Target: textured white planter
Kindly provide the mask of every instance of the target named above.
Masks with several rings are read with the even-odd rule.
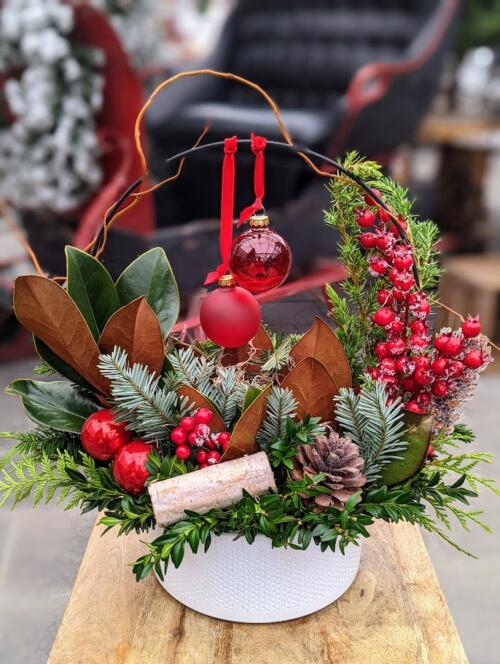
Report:
[[[170,564],[164,580],[158,579],[166,591],[181,603],[203,614],[213,617],[237,622],[256,623],[277,622],[301,617],[313,613],[335,601],[348,589],[356,577],[360,561],[360,547],[349,546],[345,553],[327,551],[322,553],[319,547],[313,543],[304,551],[271,547],[271,541],[263,535],[258,535],[254,543],[250,546],[243,537],[235,541],[231,533],[212,538],[212,543],[206,554],[201,549],[196,555],[186,546],[184,560],[178,570]]]

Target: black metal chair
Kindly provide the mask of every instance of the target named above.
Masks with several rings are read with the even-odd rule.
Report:
[[[215,51],[201,66],[239,74],[258,83],[279,103],[285,121],[295,141],[333,156],[353,148],[368,156],[381,158],[390,154],[404,141],[410,138],[435,93],[444,57],[458,10],[459,0],[280,0],[240,0],[227,20]],[[154,171],[164,177],[163,158],[192,145],[207,121],[212,124],[207,140],[217,140],[232,134],[247,135],[251,130],[273,139],[280,137],[272,112],[252,90],[233,82],[206,77],[184,80],[162,93],[148,113],[147,121],[153,145]],[[213,166],[221,155],[204,153],[189,158],[182,177],[169,189],[159,193],[158,206],[160,224],[165,225],[217,215],[219,174]],[[267,155],[267,206],[278,206],[299,195],[310,177],[299,162],[286,155],[275,153]],[[250,155],[240,154],[237,205],[244,206],[251,198]]]

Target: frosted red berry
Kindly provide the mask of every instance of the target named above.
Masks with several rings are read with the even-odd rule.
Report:
[[[375,259],[369,261],[369,270],[373,276],[384,276],[389,266],[384,259]]]
[[[390,214],[384,208],[380,207],[378,209],[378,216],[381,222],[383,223],[387,223],[391,218]]]
[[[392,293],[389,289],[382,289],[378,291],[377,296],[377,302],[381,305],[390,305],[394,301],[394,297]]]
[[[443,353],[444,353],[445,350],[448,342],[450,338],[450,335],[442,334],[441,334],[437,336],[436,337],[434,341],[434,346],[438,352]]]
[[[199,408],[194,415],[195,422],[198,424],[208,424],[212,421],[213,417],[213,411],[207,408]]]
[[[405,410],[416,414],[424,414],[426,413],[426,409],[422,407],[415,400],[411,400],[405,405]]]
[[[374,213],[370,210],[359,210],[356,216],[356,219],[359,226],[363,228],[371,227],[375,223],[376,217]]]
[[[391,308],[387,307],[382,307],[376,311],[373,316],[373,322],[377,325],[384,327],[390,324],[395,318],[395,313]]]
[[[190,448],[186,445],[178,445],[176,448],[175,453],[176,457],[182,460],[187,460],[190,456],[191,452]]]
[[[373,197],[369,194],[365,194],[364,196],[364,200],[367,205],[372,206],[377,205],[377,203]],[[380,198],[380,192],[377,188],[372,188],[373,193]]]
[[[480,327],[479,317],[474,317],[468,316],[464,322],[463,322],[461,327],[463,335],[467,338],[473,338],[479,335],[481,331],[481,325]]]
[[[389,351],[387,347],[387,343],[383,342],[378,342],[375,347],[374,351],[378,358],[382,359],[389,356]]]
[[[198,464],[201,464],[206,463],[207,456],[208,454],[207,452],[203,450],[199,450],[196,454],[196,460]]]
[[[394,239],[390,234],[386,233],[380,233],[376,238],[376,244],[377,248],[381,251],[385,251],[389,249],[393,245]]]
[[[409,270],[413,265],[413,257],[409,251],[405,252],[396,253],[393,263],[396,269],[402,271]]]
[[[442,352],[446,357],[454,357],[459,354],[462,350],[463,346],[462,342],[460,338],[455,336],[450,336]]]
[[[176,445],[184,445],[187,440],[187,433],[182,427],[177,427],[172,430],[170,437],[171,441]]]
[[[185,432],[189,432],[193,430],[196,424],[195,419],[192,417],[187,416],[180,419],[179,425]]]
[[[387,343],[387,347],[390,355],[396,356],[402,354],[406,350],[406,345],[403,339],[396,339]]]
[[[403,378],[402,383],[403,389],[407,392],[413,393],[418,389],[418,385],[417,384],[414,380],[413,378]]]
[[[442,379],[438,379],[433,383],[432,387],[432,391],[433,395],[439,398],[443,398],[447,396],[449,392],[449,387],[447,381]]]
[[[413,334],[418,334],[422,335],[426,333],[427,331],[427,327],[425,323],[421,320],[415,320],[410,323],[410,329]]]
[[[464,371],[464,367],[463,363],[457,360],[449,363],[448,370],[449,376],[452,378],[458,378],[462,375]]]
[[[431,384],[433,379],[432,374],[426,369],[422,369],[416,368],[413,377],[415,381],[418,385],[423,387],[427,386]]]
[[[481,367],[484,363],[483,357],[481,352],[477,350],[472,350],[465,354],[463,360],[463,364],[467,367],[471,369],[477,369]]]
[[[396,364],[394,360],[388,357],[385,357],[380,363],[379,367],[383,372],[387,374],[392,375],[396,372]]]
[[[439,376],[443,375],[446,373],[448,366],[448,359],[440,357],[434,360],[431,365],[431,369],[433,373]]]
[[[359,235],[359,242],[364,249],[371,249],[376,247],[377,242],[377,238],[375,234],[366,232]]]
[[[428,356],[424,355],[415,359],[415,368],[418,369],[427,369],[429,368],[431,364],[431,360]]]
[[[206,463],[210,465],[216,464],[220,462],[221,457],[220,453],[214,450],[210,451],[207,455]]]

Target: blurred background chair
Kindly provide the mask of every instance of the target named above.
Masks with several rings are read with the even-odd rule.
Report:
[[[286,123],[295,141],[335,156],[354,148],[365,155],[387,160],[400,144],[411,137],[436,91],[445,55],[458,12],[458,0],[360,0],[354,3],[344,0],[240,0],[228,18],[214,52],[200,66],[236,73],[258,83],[279,103]],[[155,159],[154,169],[159,178],[165,175],[163,159],[193,144],[206,122],[210,124],[209,140],[216,140],[232,134],[247,135],[251,130],[277,140],[279,133],[273,113],[257,93],[236,83],[206,77],[179,82],[161,94],[150,111],[147,120]],[[181,178],[172,186],[159,192],[157,200],[157,218],[160,226],[182,223],[194,219],[218,216],[218,169],[212,168],[219,160],[220,154],[206,153],[190,156]],[[297,160],[275,152],[268,157],[266,204],[271,207],[280,206],[301,194],[311,177]],[[238,158],[240,172],[237,206],[242,207],[251,199],[251,158],[241,153]]]

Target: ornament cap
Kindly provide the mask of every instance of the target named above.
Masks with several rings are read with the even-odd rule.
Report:
[[[269,217],[265,214],[253,214],[249,219],[249,225],[253,228],[264,228],[269,226]]]
[[[220,277],[219,276],[218,282],[218,286],[222,288],[228,288],[236,285],[236,280],[232,274],[227,274]]]

